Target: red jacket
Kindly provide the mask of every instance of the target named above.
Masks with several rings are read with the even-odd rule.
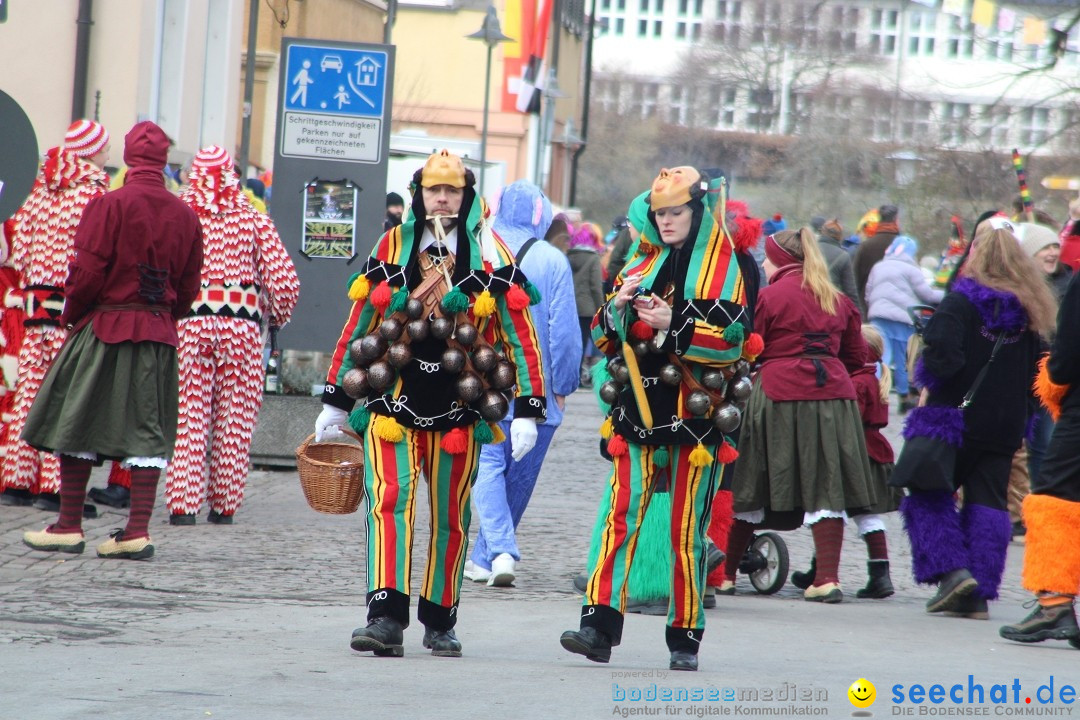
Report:
[[[880,385],[875,373],[877,363],[867,363],[852,373],[852,379],[856,392],[856,399],[862,420],[869,459],[876,463],[885,464],[894,462],[894,453],[891,445],[879,430],[888,424],[889,411],[887,402],[882,399],[880,393]]]
[[[135,126],[126,138],[125,161],[129,167],[124,186],[90,202],[85,211],[75,236],[75,252],[66,285],[67,298],[61,323],[80,327],[92,320],[95,336],[107,343],[155,341],[177,346],[176,320],[186,315],[199,291],[202,259],[201,227],[194,212],[165,188],[161,171],[165,163],[168,139],[158,127],[146,121]],[[100,309],[104,306],[152,306],[161,309]]]
[[[853,302],[839,293],[836,315],[825,314],[808,290],[803,290],[801,265],[778,270],[768,285],[760,291],[754,317],[755,330],[762,335],[765,349],[759,357],[762,389],[771,401],[847,399],[854,400],[856,395],[849,373],[862,367],[866,354],[866,348],[861,333],[861,317]]]

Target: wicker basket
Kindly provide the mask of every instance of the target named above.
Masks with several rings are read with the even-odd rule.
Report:
[[[349,514],[357,510],[364,491],[364,451],[362,446],[341,442],[331,442],[313,443],[315,435],[311,434],[296,451],[297,463],[301,485],[306,501],[316,511],[329,514]],[[346,434],[360,442],[360,436],[345,429]]]

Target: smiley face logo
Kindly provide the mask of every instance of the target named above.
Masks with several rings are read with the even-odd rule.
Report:
[[[848,697],[853,706],[860,708],[866,708],[873,704],[876,698],[876,689],[874,685],[864,678],[860,678],[851,685],[848,690]]]

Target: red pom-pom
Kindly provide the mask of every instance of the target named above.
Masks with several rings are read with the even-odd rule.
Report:
[[[440,444],[441,449],[447,453],[453,455],[463,454],[468,449],[468,439],[466,433],[460,428],[456,428],[446,433],[445,433]]]
[[[628,445],[624,437],[618,434],[614,434],[609,440],[607,446],[608,452],[612,457],[616,457],[626,455],[628,452]]]
[[[383,281],[370,293],[370,301],[379,311],[384,311],[388,308],[392,298],[392,292],[388,283],[389,282]]]
[[[528,295],[520,285],[513,284],[509,290],[505,293],[505,299],[509,308],[516,311],[524,310],[530,303],[530,299]]]
[[[639,320],[633,322],[630,328],[630,334],[634,339],[641,340],[648,340],[652,338],[654,334],[653,328],[643,321]]]
[[[783,217],[781,213],[776,213],[773,217],[774,222],[775,221],[780,221],[784,218]]]
[[[722,464],[729,464],[735,462],[739,454],[735,447],[729,442],[725,440],[720,447],[717,456],[717,460]]]
[[[755,358],[760,355],[764,348],[764,342],[762,336],[757,333],[751,333],[744,342],[743,349],[743,354],[749,358]]]

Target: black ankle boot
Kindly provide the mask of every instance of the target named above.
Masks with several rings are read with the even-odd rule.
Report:
[[[431,650],[432,656],[445,657],[462,657],[462,647],[453,629],[445,630],[438,630],[431,628],[426,628],[423,640],[423,646]]]
[[[698,671],[698,660],[696,654],[685,651],[671,651],[669,669],[683,671]]]
[[[805,590],[813,584],[816,576],[816,556],[811,559],[810,568],[805,572],[796,571],[791,574],[791,581],[794,586],[800,589]]]
[[[870,560],[867,565],[869,578],[866,586],[856,592],[856,598],[882,599],[893,595],[895,591],[891,582],[890,571],[890,564],[888,560]]]
[[[612,643],[610,638],[607,634],[592,627],[584,627],[576,631],[567,631],[562,634],[560,642],[563,647],[570,652],[583,655],[591,661],[602,663],[608,663],[610,659]]]
[[[941,578],[938,583],[938,591],[926,604],[927,613],[948,612],[954,612],[964,604],[964,598],[976,589],[977,583],[968,570],[963,568],[949,572]]]
[[[0,494],[0,505],[13,506],[30,506],[34,504],[35,496],[30,490],[23,488],[6,488]]]
[[[354,650],[360,652],[371,651],[377,656],[403,657],[403,626],[395,620],[387,616],[381,616],[369,620],[368,625],[353,631],[350,646]]]
[[[130,493],[129,489],[116,485],[109,485],[105,488],[92,488],[89,492],[89,498],[94,501],[102,504],[117,508],[127,508],[130,504]]]

